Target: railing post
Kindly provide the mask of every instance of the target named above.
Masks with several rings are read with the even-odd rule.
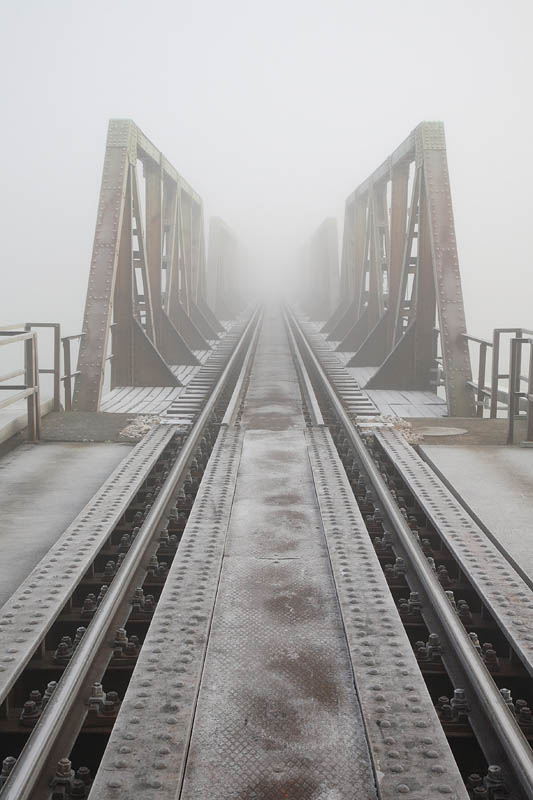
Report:
[[[65,411],[72,411],[72,389],[71,366],[71,361],[70,338],[63,339],[63,358],[65,374],[64,379]]]
[[[485,390],[486,361],[487,353],[487,344],[483,342],[480,345],[478,381],[477,400],[477,417],[483,417]]]
[[[531,338],[528,343],[530,348],[527,394],[527,429],[525,445],[529,446],[533,445],[533,340]]]
[[[513,337],[510,344],[509,382],[508,387],[508,428],[507,445],[514,444],[515,401],[516,403],[516,373],[520,374],[520,367],[517,368],[517,357],[519,340]]]
[[[40,407],[39,384],[37,353],[37,343],[36,334],[32,333],[30,337],[24,341],[24,359],[25,381],[26,388],[31,388],[33,391],[28,395],[27,402],[28,428],[28,439],[31,441],[39,441],[40,437]]]
[[[53,409],[56,413],[60,411],[60,388],[61,380],[61,333],[60,324],[56,324],[54,327],[54,394]]]
[[[497,416],[499,379],[499,361],[500,339],[500,332],[494,329],[493,336],[493,348],[492,357],[491,380],[491,391],[490,414],[490,418],[495,419]]]

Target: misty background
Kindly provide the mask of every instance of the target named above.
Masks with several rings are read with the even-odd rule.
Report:
[[[23,3],[1,0],[0,53],[2,81],[2,237],[0,325],[27,320],[62,322],[64,335],[81,331],[108,118],[131,117],[203,197],[206,216],[221,215],[252,254],[250,267],[275,281],[284,277],[299,249],[326,216],[336,216],[341,234],[345,197],[423,120],[444,120],[468,332],[488,336],[495,325],[533,326],[531,108],[533,5],[527,0],[472,2],[418,0],[362,2],[357,0],[244,2],[240,0],[183,2],[124,0],[81,2],[27,0]]]

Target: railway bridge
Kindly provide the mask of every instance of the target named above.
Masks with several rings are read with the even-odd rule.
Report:
[[[83,324],[77,336],[62,336],[59,323],[29,322],[0,329],[0,353],[15,353],[20,362],[0,377],[0,481],[3,511],[0,521],[0,800],[400,800],[505,800],[533,798],[533,548],[531,543],[533,500],[533,332],[522,328],[495,329],[492,340],[477,337],[466,330],[443,124],[423,121],[347,199],[339,260],[336,221],[329,218],[308,238],[297,266],[299,290],[276,304],[263,304],[246,289],[247,258],[236,233],[216,217],[205,231],[201,197],[132,120],[110,121]]]

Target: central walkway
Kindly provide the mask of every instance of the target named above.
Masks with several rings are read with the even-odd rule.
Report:
[[[265,316],[241,421],[245,434],[219,586],[181,798],[267,800],[323,798],[330,800],[375,800],[376,792],[365,734],[310,467],[299,386],[283,324],[278,314]]]

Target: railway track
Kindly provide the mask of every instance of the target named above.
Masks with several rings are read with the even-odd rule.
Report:
[[[352,379],[323,338],[291,312],[262,321],[258,313],[232,333],[233,337],[185,398],[137,446],[0,613],[0,679],[3,800],[150,798],[369,798],[489,798],[533,798],[533,726],[529,709],[533,602],[530,589],[458,505],[405,439],[381,420],[374,405]]]
[[[258,320],[257,312],[249,322],[236,325],[163,419],[135,447],[4,607],[0,616],[0,638],[3,654],[0,670],[0,696],[2,703],[1,740],[11,753],[3,762],[1,797],[86,796],[95,762],[91,757],[78,775],[69,770],[64,755],[89,752],[101,755],[102,745],[112,726],[175,553],[232,390]],[[13,752],[20,753],[15,764]]]
[[[314,327],[291,316],[291,324],[301,346],[328,423],[365,520],[421,669],[459,763],[465,764],[464,753],[469,746],[478,746],[488,765],[497,766],[506,777],[500,796],[533,796],[533,730],[530,713],[533,629],[533,596],[531,590],[402,435],[386,423],[379,424],[374,413],[359,417],[352,400],[361,391],[351,376],[341,369],[339,359]],[[457,687],[467,700],[461,726],[452,709]],[[483,795],[483,787],[472,786],[472,796],[497,796],[495,787]]]

